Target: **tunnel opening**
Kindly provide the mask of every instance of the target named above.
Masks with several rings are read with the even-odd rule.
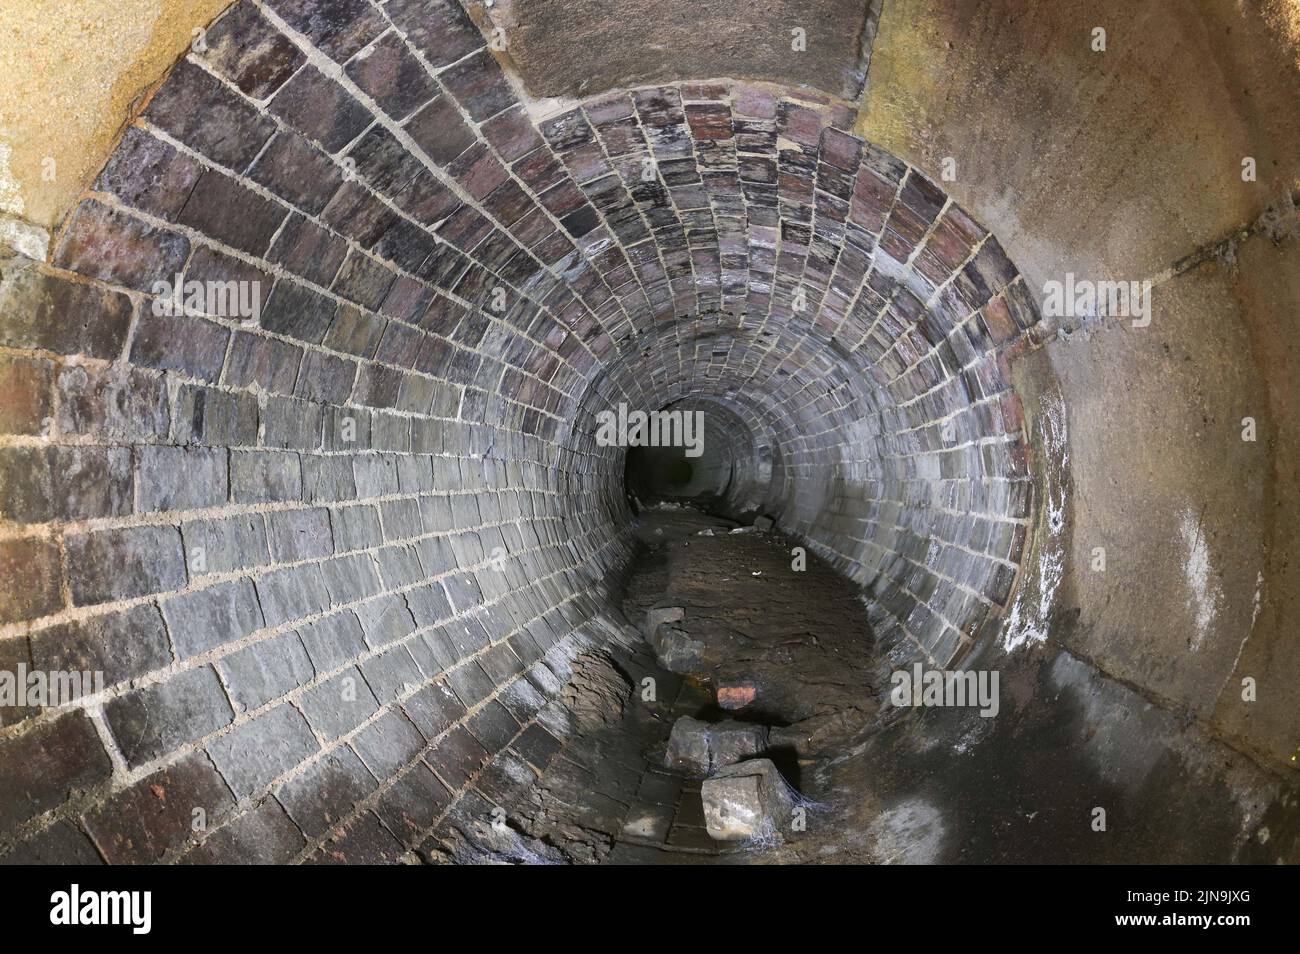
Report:
[[[749,78],[659,74],[629,59],[627,76],[590,86],[545,45],[494,46],[499,9],[453,0],[237,0],[132,108],[129,122],[40,245],[31,229],[0,248],[0,570],[0,667],[101,672],[103,687],[67,706],[0,705],[1,858],[114,862],[691,861],[1274,860],[1295,852],[1294,733],[1280,598],[1289,544],[1287,402],[1267,386],[1287,364],[1260,343],[1290,285],[1262,294],[1236,268],[1292,274],[1296,213],[1292,193],[1222,243],[1175,249],[1183,217],[1133,259],[1158,278],[1144,326],[1094,315],[1042,315],[1041,283],[1076,268],[1107,277],[1124,256],[1077,246],[1077,219],[1046,236],[1054,196],[1008,190],[981,157],[1002,135],[979,136],[958,174],[863,86],[867,60]],[[1001,708],[899,703],[890,688],[914,667],[1001,676]],[[627,418],[670,412],[701,427],[654,447],[626,432]],[[1092,839],[1079,819],[1098,806],[1148,821],[1127,841]],[[210,825],[148,810],[157,790],[186,792]],[[1215,818],[1194,845],[1166,821]],[[882,67],[893,84],[909,78],[900,41]],[[1149,579],[1164,612],[1153,617],[1133,578]],[[1167,407],[1170,387],[1195,395],[1187,413]],[[857,25],[869,51],[879,7]],[[1203,300],[1233,317],[1216,323],[1197,310]],[[1231,462],[1200,482],[1204,459]]]

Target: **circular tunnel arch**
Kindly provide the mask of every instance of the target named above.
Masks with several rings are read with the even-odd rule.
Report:
[[[305,15],[305,4],[238,3],[210,28],[210,53],[186,56],[129,128],[89,195],[68,219],[49,263],[6,262],[3,301],[18,317],[3,344],[61,360],[51,446],[6,449],[36,476],[6,487],[28,591],[10,596],[6,620],[19,626],[30,657],[70,641],[104,654],[126,624],[160,642],[130,663],[105,693],[106,744],[118,748],[91,798],[119,797],[150,773],[209,763],[236,796],[255,799],[305,774],[338,744],[304,701],[348,667],[395,665],[386,635],[399,629],[405,679],[365,725],[410,725],[449,761],[418,781],[443,795],[465,795],[449,745],[460,724],[420,723],[416,701],[444,692],[464,706],[479,741],[528,732],[549,682],[535,667],[561,658],[607,618],[602,588],[630,558],[621,454],[594,443],[594,414],[621,400],[649,409],[688,399],[728,408],[770,452],[771,478],[745,474],[763,508],[867,590],[873,623],[898,658],[957,665],[1000,633],[1050,464],[1031,450],[1009,363],[1043,338],[1035,299],[996,239],[915,167],[847,131],[845,105],[808,89],[722,79],[605,92],[550,116],[519,96],[468,18],[450,5],[438,31],[420,30],[400,3],[338,21]],[[153,284],[180,272],[204,282],[258,282],[266,294],[260,315],[158,315]],[[265,700],[234,685],[233,656],[295,633],[314,675]],[[138,713],[178,684],[214,685],[212,723],[176,725],[168,739],[136,739]],[[311,752],[268,780],[237,762],[233,740],[261,739]],[[237,591],[257,601],[256,621],[209,608]],[[215,565],[195,559],[194,546],[223,553]],[[96,490],[63,475],[92,474]]]

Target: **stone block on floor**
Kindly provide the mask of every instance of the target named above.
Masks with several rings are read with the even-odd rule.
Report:
[[[722,768],[702,784],[702,798],[707,832],[714,840],[725,841],[781,840],[781,831],[789,824],[796,803],[793,793],[770,759],[753,759]]]

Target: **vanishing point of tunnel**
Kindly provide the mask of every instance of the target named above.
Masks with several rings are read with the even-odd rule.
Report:
[[[0,12],[0,844],[8,863],[1286,863],[1300,860],[1300,5],[1294,0],[986,0],[564,0],[50,0]]]

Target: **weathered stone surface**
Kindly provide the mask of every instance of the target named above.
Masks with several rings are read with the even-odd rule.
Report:
[[[86,788],[107,780],[111,772],[111,764],[94,728],[83,712],[74,711],[55,720],[0,742],[0,758],[7,770],[0,774],[0,832],[6,832],[17,825],[62,803],[73,789]]]
[[[683,715],[674,724],[665,754],[665,766],[699,776],[706,776],[720,768],[759,755],[767,747],[768,731],[767,726],[730,720],[714,723],[705,722]]]
[[[700,671],[704,650],[704,643],[692,637],[686,630],[668,625],[661,625],[655,629],[649,640],[657,655],[661,664],[671,672],[682,673],[691,673]]]
[[[147,526],[113,530],[104,530],[70,536],[65,540],[70,591],[75,605],[89,605],[178,589],[186,584],[186,572],[180,534],[175,527]]]
[[[111,732],[129,766],[137,766],[228,725],[233,719],[233,712],[215,671],[208,665],[179,673],[164,681],[110,700],[105,704],[104,715]]]
[[[722,768],[703,782],[702,794],[706,827],[710,837],[722,841],[781,840],[781,833],[791,824],[795,801],[787,784],[771,761],[767,759],[753,759]]]
[[[137,782],[84,816],[86,828],[110,864],[139,864],[156,863],[182,846],[193,833],[196,817],[206,825],[218,823],[235,804],[231,793],[205,754],[195,753]]]

